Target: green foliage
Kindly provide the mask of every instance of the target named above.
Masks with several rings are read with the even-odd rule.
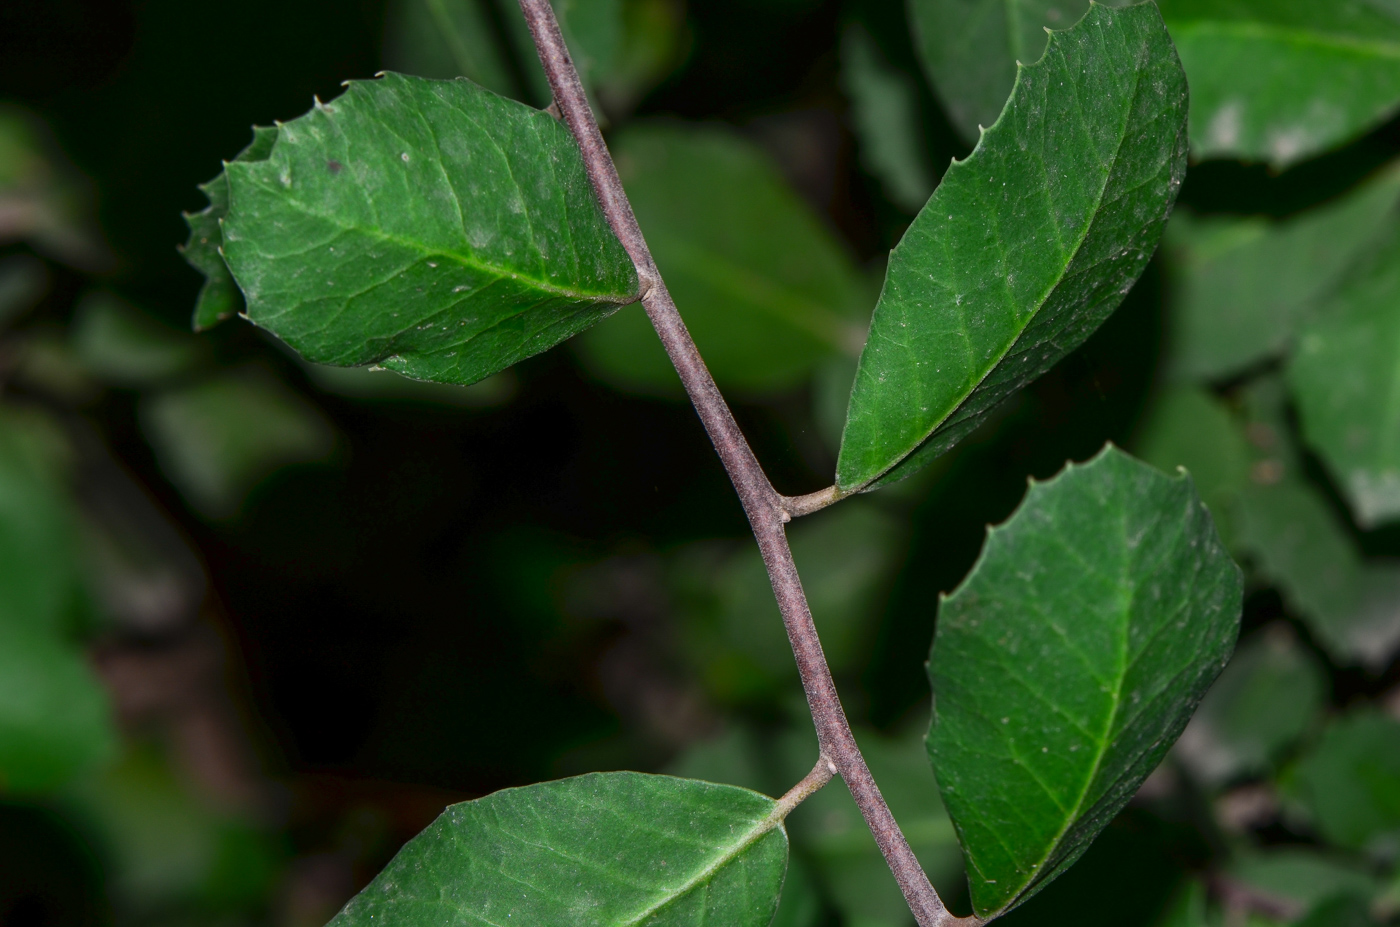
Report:
[[[1286,480],[1275,485],[1251,487],[1241,498],[1241,543],[1253,557],[1259,573],[1276,583],[1319,640],[1342,662],[1383,663],[1400,639],[1400,625],[1390,605],[1400,591],[1400,574],[1394,565],[1366,563],[1345,533],[1334,512],[1313,488],[1299,481]]]
[[[1280,168],[1346,141],[1375,125],[1400,103],[1400,10],[1384,2],[1345,0],[1317,3],[1306,0],[1165,0],[1161,5],[1192,87],[1191,132],[1193,154],[1199,157],[1231,157],[1264,162]]]
[[[1207,505],[1223,538],[1229,543],[1233,537],[1234,511],[1239,495],[1247,486],[1252,458],[1250,446],[1231,413],[1204,390],[1192,387],[1179,387],[1164,392],[1150,410],[1135,450],[1143,460],[1172,475],[1181,467],[1189,471],[1201,497]]]
[[[1237,859],[1228,871],[1230,876],[1249,888],[1293,904],[1307,912],[1339,895],[1370,897],[1376,890],[1376,880],[1362,868],[1351,863],[1339,861],[1308,848],[1285,848],[1245,854]]]
[[[1400,298],[1400,232],[1392,227],[1367,258],[1299,333],[1298,346],[1288,373],[1296,395],[1304,436],[1328,464],[1350,502],[1356,519],[1365,528],[1400,518],[1400,411],[1386,398],[1400,390],[1400,372],[1396,368],[1393,345],[1400,339],[1400,319],[1393,310]]]
[[[1368,850],[1389,858],[1400,848],[1400,722],[1367,708],[1352,711],[1331,723],[1316,744],[1299,763],[1291,783],[1323,835],[1331,842],[1350,849]]]
[[[660,125],[632,128],[611,142],[620,175],[670,293],[685,310],[685,322],[719,385],[754,392],[789,388],[807,378],[822,360],[842,352],[856,354],[861,343],[866,290],[846,251],[784,181],[768,156],[733,134],[719,129]],[[579,340],[580,350],[588,367],[614,384],[643,392],[678,393],[680,383],[640,306],[623,311]]]
[[[982,127],[994,124],[1001,112],[1017,76],[1017,66],[1039,62],[1047,46],[1046,29],[1066,29],[1080,20],[1089,7],[1088,0],[913,0],[909,5],[910,20],[929,76],[953,123],[969,141],[977,141]]]
[[[951,166],[936,192],[893,253],[854,385],[837,468],[837,485],[844,493],[908,475],[957,443],[979,425],[994,406],[1039,375],[1088,337],[1121,301],[1152,255],[1185,171],[1186,84],[1155,6],[1145,4],[1119,11],[1096,6],[1076,28],[1055,35],[1041,63],[1021,68],[1008,108],[967,160]]]
[[[256,910],[275,880],[282,850],[274,836],[240,818],[235,809],[221,808],[196,793],[164,756],[150,745],[132,745],[112,764],[76,788],[65,799],[94,834],[100,851],[110,858],[114,892],[122,906],[146,918],[168,916],[170,911],[186,904],[197,911]]]
[[[112,294],[98,291],[86,295],[76,308],[70,334],[75,355],[90,375],[113,385],[127,387],[146,387],[158,385],[191,370],[202,358],[202,344],[187,333],[174,331],[161,325]]]
[[[447,79],[462,76],[500,95],[515,96],[515,86],[504,51],[496,41],[485,0],[396,0],[388,14],[388,29],[385,39],[385,59],[388,68],[426,78]]]
[[[354,82],[342,97],[282,126],[266,160],[233,162],[226,168],[231,206],[222,224],[224,257],[248,300],[248,316],[318,364],[360,365],[377,362],[414,378],[467,385],[564,340],[637,298],[635,272],[591,195],[576,148],[563,127],[550,117],[460,81],[436,82],[390,74],[374,82]]]
[[[1283,630],[1275,629],[1244,643],[1203,700],[1177,745],[1182,759],[1200,781],[1217,786],[1244,776],[1257,776],[1270,772],[1283,754],[1315,726],[1324,706],[1328,681],[1324,669]]]
[[[1161,0],[1159,4],[1191,84],[1190,138],[1193,156],[1262,161],[1279,169],[1356,137],[1393,113],[1400,97],[1400,9],[1367,0]],[[926,68],[955,125],[970,141],[995,120],[1014,81],[1016,63],[1037,62],[1045,46],[1044,29],[1066,29],[1090,8],[1089,0],[912,0],[910,14]],[[1108,6],[1124,6],[1124,0],[1109,0]]]
[[[853,127],[861,144],[861,159],[865,167],[880,180],[889,198],[905,210],[916,213],[926,202],[935,187],[922,142],[917,92],[910,77],[885,62],[878,47],[866,31],[853,25],[846,31],[841,43],[843,87],[850,101]]]
[[[340,927],[381,922],[385,918],[408,925],[464,920],[476,922],[596,925],[693,925],[717,923],[766,927],[776,911],[787,859],[787,838],[775,802],[759,794],[728,786],[633,772],[590,775],[499,792],[485,798],[449,807],[436,822],[402,849],[391,864],[331,923]]]
[[[688,652],[713,694],[726,702],[742,704],[783,690],[796,680],[797,673],[764,564],[755,546],[745,544],[738,552],[702,546],[679,552],[671,571],[684,605]],[[877,611],[902,547],[901,528],[892,518],[872,506],[855,503],[795,524],[789,533],[794,559],[802,575],[829,665],[837,674],[858,668],[868,654],[869,616]]]
[[[1400,193],[1400,172],[1388,170],[1374,180],[1342,198],[1285,221],[1269,222],[1255,218],[1198,218],[1187,212],[1178,212],[1169,224],[1164,244],[1172,256],[1174,307],[1170,353],[1173,375],[1180,378],[1220,379],[1237,373],[1292,346],[1296,329],[1313,303],[1330,295],[1358,255],[1372,247],[1372,239],[1387,221]]]
[[[209,517],[226,517],[236,512],[246,493],[271,473],[289,464],[322,460],[332,451],[335,434],[319,412],[266,373],[255,368],[228,373],[186,386],[175,387],[144,398],[139,410],[141,425],[165,474],[197,510]]]
[[[1241,581],[1188,477],[1169,478],[1110,447],[1088,464],[1069,467],[1053,481],[1032,485],[1023,504],[1007,523],[991,530],[981,558],[963,584],[942,602],[929,664],[935,705],[928,752],[966,854],[974,908],[983,918],[1009,910],[1072,864],[1159,762],[1232,652],[1238,631]]]
[[[63,483],[61,438],[46,419],[5,410],[0,417],[0,795],[50,792],[98,765],[112,753],[114,736],[108,699],[72,641],[86,597],[77,547],[78,523]]]

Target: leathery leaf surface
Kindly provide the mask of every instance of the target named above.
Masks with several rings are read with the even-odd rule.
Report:
[[[672,927],[710,925],[767,927],[776,911],[787,862],[787,837],[771,799],[743,788],[656,775],[621,772],[593,774],[498,792],[484,798],[451,806],[429,827],[407,844],[376,879],[349,903],[331,923],[335,927],[367,925],[532,925],[536,927]]]
[[[1008,106],[965,161],[953,164],[892,255],[853,389],[837,467],[837,486],[845,493],[907,475],[951,447],[978,426],[997,403],[1041,374],[1086,339],[1123,299],[1155,250],[1185,172],[1187,87],[1170,39],[1155,6],[1143,4],[1119,10],[1095,5],[1075,27],[1052,35],[1041,62],[1020,68]]]
[[[1022,902],[1074,862],[1129,799],[1169,749],[1231,654],[1239,628],[1242,576],[1224,548],[1189,476],[1170,477],[1110,446],[1087,465],[1070,465],[1051,481],[1032,484],[1023,503],[1006,523],[991,530],[979,560],[965,582],[941,603],[929,665],[935,706],[927,745],[942,796],[962,843],[974,908],[979,916],[997,915]]]
[[[464,80],[434,81],[389,73],[376,80],[351,82],[343,96],[281,126],[266,159],[228,163],[229,211],[222,224],[223,255],[247,302],[247,316],[314,362],[346,366],[376,363],[414,378],[468,385],[582,331],[638,296],[631,262],[598,208],[576,146],[562,125],[545,113],[492,94]]]

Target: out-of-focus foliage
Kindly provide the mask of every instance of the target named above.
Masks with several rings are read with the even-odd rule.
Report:
[[[805,704],[758,556],[639,307],[624,309],[567,352],[461,387],[409,381],[390,371],[291,363],[236,322],[196,339],[170,327],[187,316],[199,279],[174,264],[171,215],[201,205],[196,193],[152,205],[159,221],[132,224],[146,200],[214,174],[254,122],[289,117],[382,68],[435,79],[461,76],[538,107],[548,95],[513,0],[400,0],[358,11],[262,7],[143,11],[134,45],[112,26],[110,72],[81,91],[18,91],[57,128],[13,107],[0,110],[0,547],[0,776],[0,921],[88,891],[99,914],[58,923],[321,926],[443,807],[510,785],[630,766],[781,794],[810,769],[815,751]],[[1242,644],[1175,749],[1072,871],[1008,916],[1007,927],[1377,927],[1400,914],[1395,818],[1400,569],[1388,487],[1396,300],[1389,273],[1397,218],[1394,125],[1354,142],[1394,110],[1393,4],[1161,2],[1190,86],[1193,166],[1156,263],[1107,327],[918,479],[790,525],[793,547],[844,701],[876,777],[934,883],[960,914],[972,910],[957,839],[926,760],[924,668],[937,593],[957,587],[992,523],[1012,512],[1029,472],[1044,478],[1115,439],[1171,475],[1184,465],[1247,580]],[[1041,57],[1044,28],[1070,28],[1088,3],[920,0],[912,5],[778,0],[740,5],[654,0],[566,0],[556,6],[664,274],[742,424],[782,491],[809,491],[830,475],[884,258],[947,167],[1004,108],[1016,66]],[[836,781],[790,816],[791,856],[773,925],[906,927],[909,914],[846,789]],[[184,251],[210,280],[197,304],[200,328],[245,308],[219,249],[230,188],[220,172]],[[47,41],[7,46],[7,76],[102,54]],[[945,28],[949,11],[987,14],[973,35]],[[261,129],[245,159],[265,158],[277,130]],[[1223,161],[1268,160],[1281,175]],[[180,31],[217,14],[218,30]]]

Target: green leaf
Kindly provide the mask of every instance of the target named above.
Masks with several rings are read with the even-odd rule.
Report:
[[[1304,438],[1317,450],[1342,488],[1359,524],[1369,528],[1400,518],[1400,407],[1388,398],[1400,390],[1400,370],[1395,361],[1400,327],[1400,225],[1391,226],[1385,240],[1301,331],[1288,374],[1297,402]]]
[[[72,809],[89,821],[108,862],[109,890],[119,898],[122,911],[143,913],[142,922],[177,905],[194,905],[203,910],[254,910],[267,899],[277,877],[281,854],[275,839],[257,825],[196,791],[167,758],[148,746],[129,746],[120,758],[96,776],[77,785],[67,797]]]
[[[324,459],[333,449],[334,432],[320,412],[273,377],[256,368],[229,373],[143,398],[138,409],[141,426],[164,473],[198,512],[219,519],[236,513],[246,494],[271,473],[287,465]]]
[[[86,295],[77,306],[69,331],[75,353],[89,374],[114,385],[126,387],[153,386],[186,372],[202,358],[202,346],[198,339],[186,332],[173,331],[119,298],[109,293],[98,291]]]
[[[851,120],[859,142],[862,165],[880,181],[891,201],[911,212],[916,212],[926,203],[935,185],[923,144],[917,91],[910,77],[886,63],[871,36],[858,25],[847,28],[841,44],[843,90],[851,104]]]
[[[893,253],[854,387],[837,468],[837,484],[842,492],[858,491],[876,481],[902,478],[944,452],[977,427],[996,404],[1034,379],[1086,339],[1122,300],[1154,251],[1185,171],[1186,84],[1155,6],[1144,4],[1119,11],[1096,5],[1074,29],[1055,34],[1041,63],[1020,68],[1011,102],[968,159],[953,166]]]
[[[1179,210],[1173,217],[1164,239],[1171,275],[1168,362],[1173,377],[1221,380],[1288,348],[1306,309],[1339,286],[1347,269],[1383,229],[1400,196],[1400,171],[1391,169],[1341,199],[1285,221],[1271,223],[1261,219],[1198,218]]]
[[[1191,474],[1199,492],[1227,543],[1232,540],[1232,510],[1239,494],[1248,483],[1252,458],[1251,449],[1241,429],[1228,409],[1204,390],[1188,387],[1168,388],[1150,407],[1134,449],[1140,458],[1172,476],[1182,466]]]
[[[952,122],[968,141],[978,140],[980,127],[992,125],[1001,112],[1017,76],[1017,63],[1028,64],[1039,61],[1047,45],[1046,30],[1067,28],[1080,20],[1089,7],[1089,0],[910,0],[909,13],[917,47],[932,84]]]
[[[1237,157],[1282,167],[1345,142],[1385,120],[1400,101],[1400,8],[1367,0],[1160,0],[1159,4],[1191,86],[1190,136],[1193,157]],[[1013,84],[1016,62],[1035,62],[1045,46],[1044,29],[1068,27],[1089,9],[1088,0],[913,0],[909,7],[919,50],[930,78],[951,119],[969,141],[977,138],[978,125],[991,125]]]
[[[1279,169],[1350,139],[1383,121],[1400,101],[1400,10],[1369,0],[1161,0],[1160,4],[1191,84],[1191,145],[1195,158],[1230,157],[1266,162]]]
[[[29,418],[10,408],[0,415],[0,794],[49,792],[103,762],[111,752],[115,738],[106,696],[79,651],[70,641],[85,595],[78,557],[76,515],[59,476],[60,451],[48,420]]]
[[[1258,573],[1279,587],[1291,608],[1301,617],[1319,641],[1341,662],[1359,662],[1374,668],[1383,667],[1400,642],[1400,565],[1364,562],[1350,537],[1320,494],[1310,486],[1292,478],[1270,485],[1251,485],[1239,496],[1237,514],[1239,547],[1250,556]]]
[[[569,338],[638,297],[632,262],[606,224],[569,131],[548,115],[461,81],[434,81],[388,74],[376,81],[352,82],[344,95],[281,127],[267,160],[233,162],[226,168],[231,206],[223,224],[223,256],[247,298],[249,320],[269,330],[312,362],[339,365],[380,364],[414,378],[467,385]]]
[[[1349,863],[1307,848],[1286,848],[1247,854],[1237,858],[1227,871],[1230,878],[1264,895],[1296,904],[1304,910],[1309,910],[1342,893],[1368,897],[1376,892],[1376,881],[1369,873]]]
[[[184,213],[184,218],[190,230],[190,237],[180,251],[185,260],[206,278],[197,298],[192,323],[196,331],[206,330],[240,312],[243,303],[242,297],[222,255],[222,223],[228,213],[230,203],[226,171],[199,187],[210,203],[205,209],[197,213]],[[235,157],[234,161],[261,162],[269,156],[278,134],[278,128],[254,126],[252,142]]]
[[[1263,774],[1320,719],[1330,685],[1325,671],[1309,653],[1299,648],[1285,628],[1275,628],[1243,644],[1204,699],[1177,744],[1177,754],[1198,779],[1214,787],[1241,777]]]
[[[1378,922],[1371,916],[1371,907],[1367,899],[1350,893],[1344,893],[1321,902],[1315,907],[1301,920],[1297,922],[1297,927],[1376,927]]]
[[[1023,503],[1004,525],[993,528],[973,572],[940,606],[930,666],[935,708],[927,748],[967,860],[973,905],[979,917],[993,916],[1014,907],[1074,862],[1161,760],[1228,659],[1237,636],[1242,594],[1240,573],[1224,549],[1188,477],[1170,478],[1110,446],[1090,463],[1070,466],[1049,482],[1032,484]]]
[[[612,146],[622,180],[663,277],[718,385],[754,393],[798,386],[826,357],[859,351],[865,290],[848,254],[756,146],[725,130],[674,125],[631,128],[615,139]],[[586,367],[622,389],[679,395],[679,382],[641,307],[627,310],[579,340]]]
[[[53,791],[105,762],[114,751],[116,737],[106,693],[77,649],[43,630],[26,628],[0,620],[0,795],[38,794]]]
[[[740,788],[653,775],[622,772],[594,774],[505,791],[449,807],[432,825],[407,844],[382,873],[331,922],[336,927],[377,924],[567,924],[571,927],[716,924],[767,927],[777,907],[787,856],[787,838],[773,800]]]
[[[423,77],[444,79],[462,76],[498,94],[513,96],[518,92],[492,26],[486,0],[397,0],[388,11],[384,56],[386,68]],[[507,10],[510,15],[520,15],[513,10]]]
[[[1179,891],[1162,919],[1155,927],[1209,927],[1210,923],[1207,913],[1207,893],[1204,884],[1196,879],[1190,879]]]
[[[1332,843],[1349,849],[1370,850],[1390,859],[1400,847],[1400,722],[1366,706],[1333,721],[1307,756],[1300,761],[1291,784],[1302,799],[1323,836]]]

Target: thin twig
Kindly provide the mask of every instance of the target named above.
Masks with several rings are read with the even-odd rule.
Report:
[[[610,226],[632,258],[638,275],[645,309],[735,487],[763,556],[802,680],[823,755],[831,760],[843,778],[893,873],[920,927],[947,927],[979,924],[978,919],[958,919],[948,912],[924,872],[884,800],[857,745],[832,680],[783,528],[790,516],[747,443],[696,348],[666,288],[640,230],[594,116],[548,0],[519,0],[559,111],[580,148],[587,171]]]
[[[806,799],[829,783],[837,773],[835,764],[826,756],[821,755],[811,771],[779,799],[772,815],[779,821],[783,820]]]
[[[843,494],[835,484],[822,490],[800,496],[780,496],[780,502],[786,514],[791,518],[795,518],[810,514],[825,508],[845,498],[849,493]]]

